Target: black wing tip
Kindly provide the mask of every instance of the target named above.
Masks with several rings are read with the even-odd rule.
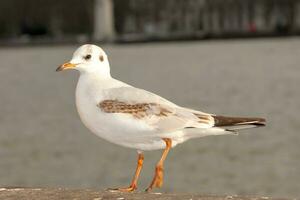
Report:
[[[213,117],[215,121],[215,127],[230,126],[247,125],[253,125],[259,127],[266,126],[266,119],[262,118],[257,118],[239,117],[231,117],[214,115]]]
[[[263,121],[254,122],[253,125],[258,126],[266,126],[266,121],[264,118]]]
[[[262,118],[257,118],[257,121],[250,124],[254,124],[253,125],[261,127],[266,126],[266,119]]]

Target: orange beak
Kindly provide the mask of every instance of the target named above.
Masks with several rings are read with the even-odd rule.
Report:
[[[65,63],[59,66],[56,70],[58,73],[58,71],[62,71],[66,69],[71,69],[77,66],[75,65],[77,64],[73,64],[68,62],[69,63]]]

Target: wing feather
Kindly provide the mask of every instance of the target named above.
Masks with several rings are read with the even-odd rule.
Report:
[[[130,87],[122,87],[118,88],[115,88],[104,91],[104,98],[96,105],[104,112],[109,113],[117,115],[124,115],[124,114],[137,120],[140,120],[149,125],[153,127],[159,131],[164,132],[180,130],[188,127],[201,128],[207,128],[212,127],[214,123],[214,119],[208,114],[177,106],[177,105],[159,96],[147,91],[141,89]]]

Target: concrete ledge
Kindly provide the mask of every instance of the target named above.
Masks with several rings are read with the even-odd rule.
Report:
[[[256,200],[273,200],[276,198],[262,197],[253,197],[231,196],[222,196],[204,195],[182,194],[176,194],[148,193],[144,192],[126,193],[106,191],[101,191],[86,189],[65,189],[59,188],[55,189],[47,188],[0,188],[0,199],[11,200],[74,200],[111,200],[109,199],[118,200],[126,200],[131,199],[136,200],[140,199],[145,200],[149,199],[150,200],[199,200]]]

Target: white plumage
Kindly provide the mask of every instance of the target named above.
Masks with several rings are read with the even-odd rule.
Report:
[[[101,48],[90,44],[82,46],[76,50],[71,60],[58,68],[57,71],[68,69],[75,69],[81,72],[76,89],[76,106],[81,119],[85,126],[98,136],[116,144],[136,149],[140,151],[149,150],[162,149],[166,147],[167,139],[171,142],[172,147],[189,139],[211,135],[230,134],[235,133],[235,130],[240,129],[264,125],[265,120],[260,118],[237,118],[218,116],[186,108],[177,105],[157,95],[147,91],[133,87],[111,77],[110,72],[110,68],[107,56]],[[160,184],[153,182],[151,187]]]
[[[147,91],[133,87],[125,83],[111,77],[109,62],[106,54],[101,48],[94,45],[87,44],[82,46],[76,50],[71,60],[68,64],[73,66],[59,67],[66,69],[71,68],[80,71],[80,76],[76,90],[76,103],[78,112],[83,123],[95,134],[113,143],[140,150],[151,150],[164,148],[165,145],[161,138],[169,138],[173,140],[172,145],[174,146],[191,138],[201,137],[211,135],[229,134],[233,132],[221,127],[214,127],[215,123],[213,115],[206,113],[186,108],[181,107],[157,95]],[[148,103],[158,105],[169,111],[168,116],[160,116],[155,113],[155,107],[147,110],[147,115],[138,119],[134,117],[129,113],[110,113],[104,112],[96,105],[105,100],[116,100],[128,104],[141,104]],[[208,120],[204,121],[200,119],[195,114],[206,116]],[[240,127],[246,128],[244,124]]]

